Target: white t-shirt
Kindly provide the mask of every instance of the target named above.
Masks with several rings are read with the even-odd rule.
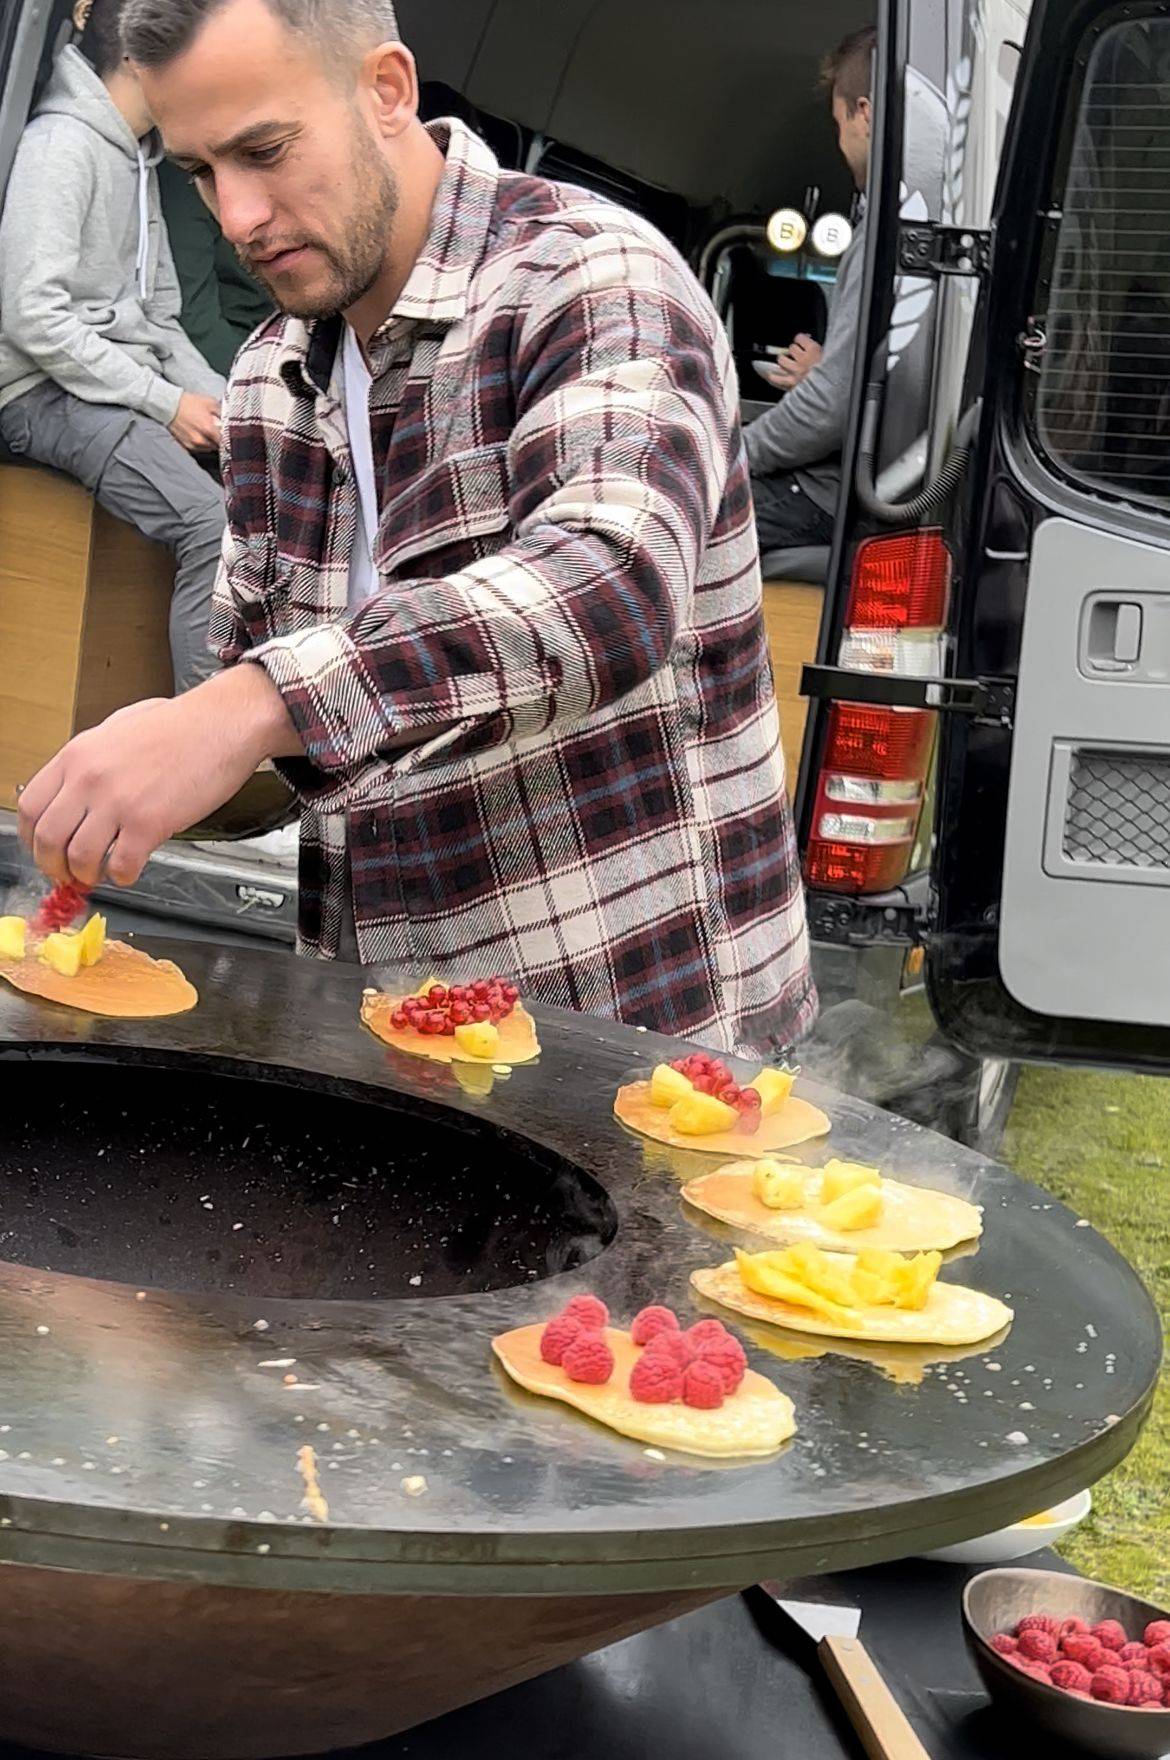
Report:
[[[342,362],[343,396],[350,450],[358,499],[358,520],[348,579],[348,610],[353,614],[376,591],[379,584],[373,558],[373,545],[378,529],[378,501],[375,484],[369,405],[372,378],[357,336],[347,322],[344,327]]]

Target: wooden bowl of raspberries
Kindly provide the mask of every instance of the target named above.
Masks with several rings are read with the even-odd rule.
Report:
[[[963,1617],[968,1643],[989,1694],[998,1706],[1085,1753],[1129,1760],[1156,1760],[1170,1752],[1170,1614],[1140,1599],[1103,1584],[1054,1571],[1007,1567],[985,1571],[969,1580],[963,1595]]]

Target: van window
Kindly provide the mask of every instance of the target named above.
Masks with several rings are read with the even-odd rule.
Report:
[[[1047,306],[1047,333],[1034,404],[1035,435],[1049,459],[1081,484],[1128,500],[1170,505],[1170,116],[1165,97],[1170,70],[1170,19],[1152,18],[1115,24],[1102,33],[1090,55],[1083,86],[1073,99],[1074,117],[1065,187],[1054,203],[1063,213],[1058,225]],[[1044,312],[1043,293],[1037,295],[1037,310]]]

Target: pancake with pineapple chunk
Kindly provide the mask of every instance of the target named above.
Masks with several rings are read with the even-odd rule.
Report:
[[[158,1018],[188,1012],[199,1001],[196,990],[173,961],[156,959],[128,943],[106,940],[104,919],[96,915],[79,931],[63,930],[38,938],[27,932],[22,940],[16,926],[23,918],[0,918],[0,977],[21,993],[99,1016],[134,1019]]]
[[[362,995],[361,1022],[384,1043],[413,1056],[437,1062],[487,1066],[511,1066],[532,1061],[541,1053],[534,1021],[521,1004],[516,987],[502,978],[449,985],[434,977],[409,994],[391,994],[369,989]]]
[[[870,1248],[909,1252],[949,1249],[981,1236],[982,1209],[954,1196],[884,1177],[877,1169],[833,1160],[820,1169],[765,1159],[735,1162],[690,1181],[681,1191],[685,1201],[713,1218],[757,1236],[785,1244],[808,1242],[829,1251],[858,1252]],[[849,1183],[854,1174],[867,1176]]]
[[[976,1344],[997,1336],[1013,1319],[1012,1310],[996,1298],[966,1287],[937,1280],[942,1257],[935,1252],[911,1257],[873,1250],[857,1255],[826,1253],[807,1245],[750,1255],[737,1251],[735,1261],[692,1273],[692,1285],[701,1295],[739,1314],[795,1331],[892,1344],[959,1346]]]
[[[625,1127],[670,1147],[724,1155],[763,1156],[828,1133],[831,1122],[821,1110],[791,1092],[798,1072],[764,1067],[749,1082],[737,1083],[725,1063],[701,1052],[655,1068],[650,1079],[622,1085],[615,1099],[614,1114]]]

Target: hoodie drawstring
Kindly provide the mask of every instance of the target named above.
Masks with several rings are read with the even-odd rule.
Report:
[[[149,199],[148,166],[140,144],[137,149],[138,171],[138,190],[139,232],[136,262],[136,271],[140,296],[145,305],[148,295],[149,233]]]

